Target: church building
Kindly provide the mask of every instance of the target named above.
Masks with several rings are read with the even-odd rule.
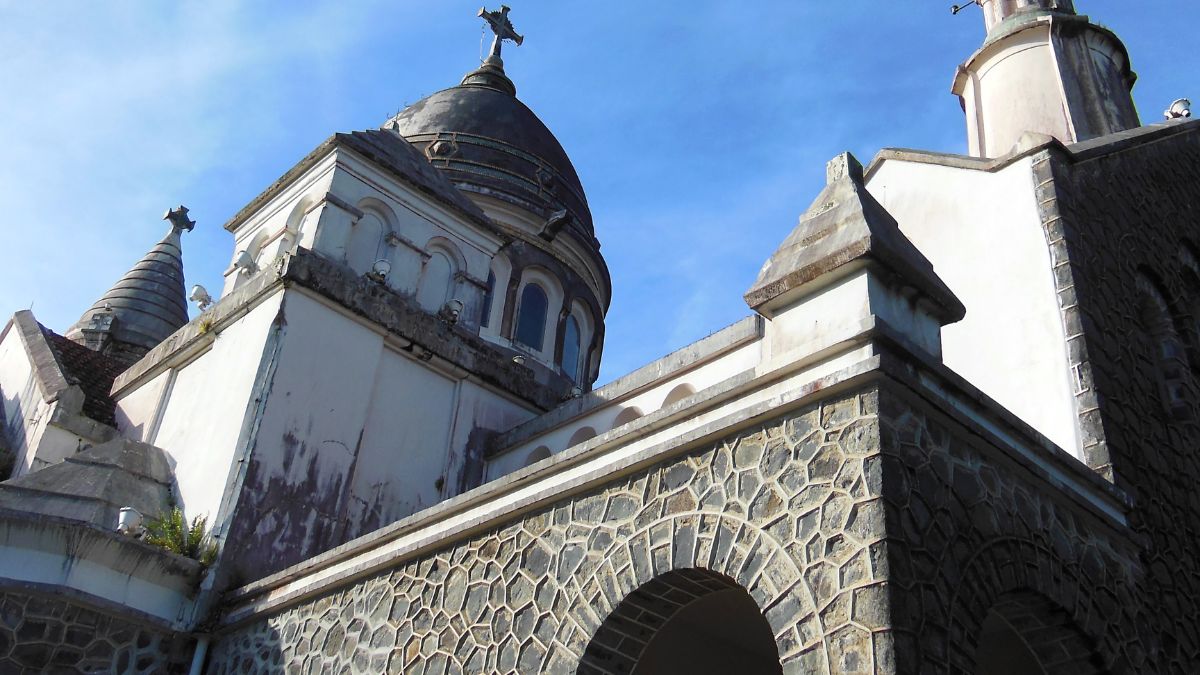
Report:
[[[988,34],[952,79],[965,116],[968,156],[885,148],[865,166],[849,152],[828,161],[826,184],[745,290],[746,318],[596,389],[612,286],[583,186],[565,149],[521,98],[501,53],[523,43],[504,6],[478,14],[496,35],[488,58],[457,84],[418,101],[373,129],[333,134],[223,225],[233,240],[220,294],[185,284],[181,250],[195,224],[181,205],[165,215],[166,234],[70,327],[46,327],[28,310],[13,315],[0,336],[0,673],[399,673],[1124,675],[1200,673],[1200,124],[1180,99],[1160,122],[1142,123],[1130,93],[1136,78],[1122,40],[1063,0],[978,0]],[[202,517],[210,546],[174,552],[145,536],[146,525],[177,508],[186,525]]]

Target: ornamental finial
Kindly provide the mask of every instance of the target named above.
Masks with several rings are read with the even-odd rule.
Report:
[[[510,9],[507,5],[501,5],[500,11],[488,11],[485,6],[479,10],[478,16],[485,19],[490,26],[495,36],[488,59],[500,60],[503,40],[510,40],[519,46],[523,43],[523,36],[517,33],[508,17]]]
[[[181,205],[174,209],[168,210],[163,219],[170,221],[172,227],[176,232],[191,231],[194,227],[196,223],[188,218],[188,210],[185,206]]]

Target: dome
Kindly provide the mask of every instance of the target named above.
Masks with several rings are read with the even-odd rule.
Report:
[[[398,133],[419,149],[462,190],[490,196],[515,205],[546,221],[563,210],[572,217],[567,227],[575,228],[583,241],[597,247],[591,216],[581,183],[571,162],[556,138],[537,116],[515,96],[515,88],[497,64],[489,62],[465,77],[461,85],[438,92],[410,106],[391,119],[384,127]]]

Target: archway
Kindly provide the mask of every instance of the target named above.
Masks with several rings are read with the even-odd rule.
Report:
[[[776,675],[782,673],[776,642],[770,627],[753,598],[732,579],[705,569],[680,569],[661,575],[629,594],[596,631],[584,654],[577,672],[583,675],[650,675],[669,672],[684,672],[695,675],[714,675],[735,672],[746,675]]]
[[[974,675],[1008,675],[1014,673],[1033,675],[1051,675],[1068,672],[1083,675],[1103,675],[1107,672],[1100,663],[1099,657],[1090,640],[1076,625],[1068,613],[1043,596],[1029,591],[1022,591],[1004,595],[992,606],[982,624],[976,649]]]

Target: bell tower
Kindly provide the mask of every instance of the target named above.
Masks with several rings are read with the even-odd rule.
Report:
[[[960,98],[966,117],[970,155],[981,157],[999,157],[1009,152],[1026,131],[1047,135],[1069,144],[1141,126],[1130,92],[1137,76],[1132,72],[1126,48],[1114,33],[1090,22],[1087,16],[1076,15],[1073,0],[976,0],[982,10],[987,34],[984,45],[959,67],[951,90]]]

